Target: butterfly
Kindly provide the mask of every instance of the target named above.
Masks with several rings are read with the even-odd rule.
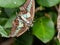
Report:
[[[58,33],[57,38],[59,41],[60,43],[60,4],[58,8],[57,6],[56,8],[58,12],[57,23],[57,27]]]
[[[20,11],[18,15],[17,13],[16,19],[13,21],[12,26],[11,32],[9,36],[12,37],[18,37],[28,30],[29,28],[32,24],[34,17],[35,8],[35,4],[34,0],[26,0],[25,4],[21,7],[20,6]]]

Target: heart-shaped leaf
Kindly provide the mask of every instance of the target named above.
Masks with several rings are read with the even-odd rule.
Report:
[[[55,32],[54,30],[54,26],[53,22],[50,18],[44,17],[40,17],[42,18],[37,19],[35,23],[34,22],[33,30],[33,34],[43,42],[46,43],[50,41],[53,37]]]
[[[24,0],[0,0],[0,7],[9,8],[15,8],[20,6],[26,1]]]
[[[43,6],[50,7],[54,6],[60,2],[60,0],[36,0],[38,4]]]

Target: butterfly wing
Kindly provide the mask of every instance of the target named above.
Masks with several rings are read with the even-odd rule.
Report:
[[[25,23],[24,22],[24,27],[22,27],[18,32],[16,29],[19,24],[18,22],[19,22],[17,19],[17,17],[14,22],[13,20],[13,24],[12,29],[10,35],[10,37],[18,37],[24,33],[28,30],[30,26],[29,26]],[[32,0],[32,3],[30,11],[31,16],[28,18],[26,19],[32,24],[34,18],[35,8],[35,4],[34,0]],[[21,13],[20,14],[21,16]]]

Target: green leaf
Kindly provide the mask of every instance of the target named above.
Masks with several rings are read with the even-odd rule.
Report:
[[[6,18],[0,18],[0,25],[4,26],[8,19]]]
[[[59,40],[55,40],[55,45],[60,45],[60,44]]]
[[[38,4],[46,7],[50,7],[54,6],[60,2],[60,0],[36,0]]]
[[[11,28],[5,28],[5,30],[8,36],[9,36],[11,32]]]
[[[3,37],[8,37],[6,32],[0,24],[0,33],[2,36]]]
[[[13,13],[14,15],[17,11],[17,9],[15,7],[14,9],[8,8],[4,8],[4,10],[8,17],[11,17]]]
[[[16,17],[16,15],[12,15],[6,23],[4,27],[5,28],[11,28],[12,27],[12,23],[13,21]]]
[[[9,8],[15,8],[20,6],[26,1],[24,0],[0,0],[0,7]]]
[[[54,29],[54,25],[51,19],[50,19],[46,17],[40,17],[42,18],[38,18],[34,24],[33,29],[33,34],[43,42],[46,43],[50,41],[53,37],[55,32]]]
[[[1,8],[0,13],[0,18],[8,18],[7,14],[5,13],[4,8]]]
[[[56,24],[57,20],[57,13],[55,12],[49,12],[49,14],[51,17],[54,23]],[[54,18],[53,19],[53,17],[54,17]]]
[[[34,35],[30,34],[30,32],[27,32],[25,33],[21,36],[18,38],[16,38],[14,45],[20,45],[18,44],[23,45],[32,45],[33,40],[33,36]]]

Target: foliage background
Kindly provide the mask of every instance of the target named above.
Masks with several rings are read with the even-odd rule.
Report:
[[[35,16],[33,24],[34,24],[33,27],[32,27],[25,33],[21,36],[17,38],[3,38],[8,36],[5,35],[8,35],[10,31],[12,24],[12,20],[14,20],[16,16],[16,12],[19,12],[19,7],[24,4],[26,0],[8,0],[10,1],[6,0],[0,0],[0,35],[1,33],[0,38],[0,44],[2,45],[6,45],[4,44],[9,45],[60,45],[59,41],[57,39],[57,27],[56,29],[57,21],[58,11],[56,9],[56,5],[57,7],[60,3],[60,0],[35,0],[35,5],[36,7],[35,12]],[[10,44],[10,41],[12,43],[13,41],[13,44]]]

